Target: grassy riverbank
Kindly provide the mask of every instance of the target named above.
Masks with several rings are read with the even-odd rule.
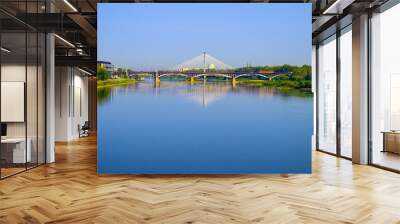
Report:
[[[134,83],[137,81],[135,80],[124,78],[118,78],[116,79],[98,80],[97,83],[97,88],[102,88],[106,87],[119,86],[129,85]]]
[[[254,86],[260,86],[275,87],[281,89],[295,89],[307,91],[311,92],[311,81],[309,80],[300,81],[292,80],[257,80],[246,79],[242,80],[237,80],[237,83],[242,84]]]
[[[282,90],[298,90],[306,92],[311,92],[311,80],[300,79],[298,78],[297,80],[293,78],[285,76],[286,77],[279,77],[272,80],[247,78],[245,77],[236,79],[236,84],[241,85],[253,86],[260,87],[273,87]],[[232,82],[232,79],[228,79],[224,77],[206,77],[207,82]],[[171,77],[163,80],[168,81],[189,81],[189,80],[181,77],[177,78],[175,77]],[[195,79],[196,84],[197,83],[203,82],[203,79],[197,78],[199,79]]]

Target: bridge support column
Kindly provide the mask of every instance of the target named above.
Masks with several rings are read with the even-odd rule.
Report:
[[[206,83],[206,75],[204,75],[203,78],[203,82]]]
[[[236,78],[234,76],[232,79],[232,86],[235,87],[236,85]]]
[[[269,77],[268,80],[271,81],[272,81],[272,77]]]

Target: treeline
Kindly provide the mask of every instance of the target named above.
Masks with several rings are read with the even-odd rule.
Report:
[[[103,89],[106,87],[117,86],[128,85],[132,84],[136,82],[136,80],[129,79],[127,75],[121,76],[114,76],[108,71],[107,71],[106,67],[99,65],[97,65],[97,89]]]
[[[271,73],[276,73],[280,72],[289,74],[275,77],[271,80],[254,80],[260,77],[243,77],[239,79],[244,83],[249,83],[260,85],[269,86],[273,86],[285,88],[306,89],[311,89],[311,75],[311,66],[309,65],[296,66],[292,65],[284,64],[285,65],[273,66],[249,66],[232,69],[219,70],[215,69],[207,69],[207,71],[219,71],[250,72],[258,72],[266,74]],[[97,70],[98,80],[102,80],[102,81],[110,79],[112,75],[107,71],[105,67],[99,66],[98,65]],[[118,68],[116,72],[126,72],[131,70],[127,69]],[[203,71],[203,69],[194,69],[190,71]],[[128,78],[123,76],[119,78],[125,79]]]
[[[217,71],[225,72],[229,71],[238,72],[250,72],[271,73],[281,72],[284,73],[288,73],[288,75],[286,76],[280,76],[280,79],[285,80],[311,80],[311,66],[309,65],[296,66],[285,64],[284,65],[274,66],[250,66],[242,67],[231,69],[205,69],[208,71],[212,71],[219,72]],[[189,71],[193,71],[200,72],[204,70],[202,69],[192,69]]]
[[[286,64],[278,66],[257,66],[243,67],[235,69],[235,71],[240,72],[259,72],[264,73],[281,72],[288,73],[288,75],[279,76],[270,81],[265,83],[264,85],[271,86],[283,87],[301,89],[311,89],[311,84],[312,86],[311,79],[312,73],[310,65],[295,66]]]
[[[97,65],[97,74],[98,80],[104,81],[109,79],[112,78],[113,74],[108,71],[107,71],[106,67],[99,65]],[[116,71],[120,73],[124,73],[128,71],[128,72],[133,70],[127,69],[118,68]],[[127,75],[124,75],[120,77],[126,79],[128,78]]]
[[[290,77],[291,75],[293,79],[298,79],[311,80],[311,66],[309,65],[296,66],[285,64],[284,65],[276,66],[255,66],[243,67],[234,69],[234,71],[239,72],[279,72],[290,73]]]
[[[109,79],[111,76],[105,67],[100,65],[97,65],[97,76],[98,80],[99,80],[103,81]]]

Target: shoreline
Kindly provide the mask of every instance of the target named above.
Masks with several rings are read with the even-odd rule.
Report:
[[[276,88],[283,91],[295,90],[305,92],[311,93],[311,87],[305,86],[300,86],[298,81],[289,81],[285,80],[284,82],[280,80],[237,80],[236,85],[250,86],[261,87],[271,87]],[[97,88],[99,89],[108,87],[119,86],[123,86],[130,85],[141,81],[130,79],[109,79],[102,81],[97,81]],[[206,82],[212,82],[219,83],[217,82],[227,83],[227,82],[231,83],[231,80],[220,80],[210,79]],[[187,80],[164,80],[167,81],[178,81],[187,82]],[[202,82],[202,80],[197,80],[194,82],[198,83]]]
[[[244,84],[250,86],[268,87],[272,87],[277,88],[281,90],[293,90],[306,91],[311,93],[311,86],[305,85],[297,81],[287,80],[269,80],[271,81],[263,80],[240,80],[236,82],[239,84]]]
[[[136,80],[130,79],[109,79],[107,80],[98,80],[97,83],[97,89],[101,88],[117,86],[121,86],[133,84],[137,82]]]

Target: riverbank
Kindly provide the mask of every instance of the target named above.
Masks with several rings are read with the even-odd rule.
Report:
[[[282,90],[297,90],[311,93],[311,81],[309,80],[302,81],[292,80],[265,80],[243,79],[237,79],[236,84],[240,85],[244,85],[260,87],[273,87]],[[123,86],[133,84],[140,80],[129,79],[125,78],[118,78],[116,79],[98,80],[97,83],[97,88],[101,88],[117,86]],[[232,82],[232,79],[221,79],[209,78],[206,82]],[[167,81],[182,81],[184,80],[171,79]],[[203,82],[203,80],[197,80],[196,78],[195,82]]]
[[[311,81],[303,81],[283,80],[238,80],[236,81],[238,84],[242,84],[254,86],[258,86],[263,87],[261,86],[271,87],[275,87],[282,90],[286,90],[295,89],[303,91],[311,92]]]
[[[239,78],[241,79],[236,79],[236,84],[241,85],[253,86],[260,87],[271,87],[276,88],[282,90],[297,90],[311,93],[311,80],[299,80],[279,79],[267,80],[263,79],[259,79]],[[211,78],[206,78],[207,82],[232,82],[232,79],[228,79],[219,77],[213,77]],[[182,78],[178,79],[174,78],[166,79],[168,81],[188,81],[189,83],[189,80]],[[198,83],[203,82],[203,79],[195,79],[195,82]]]
[[[117,86],[121,86],[133,84],[137,81],[136,80],[123,78],[119,78],[117,79],[98,80],[97,83],[97,88],[101,88]]]

